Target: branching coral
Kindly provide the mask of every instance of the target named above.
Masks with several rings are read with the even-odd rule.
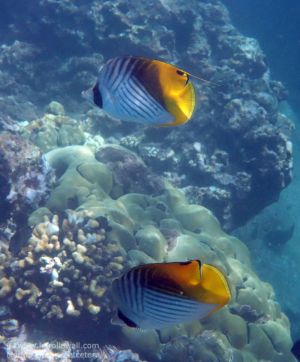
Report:
[[[30,310],[41,318],[58,319],[83,315],[91,319],[103,310],[107,312],[111,308],[107,291],[111,280],[122,271],[124,262],[120,249],[115,242],[107,240],[106,234],[110,229],[105,218],[94,218],[87,215],[81,216],[73,213],[59,221],[59,217],[55,214],[50,221],[46,216],[44,221],[35,226],[27,246],[22,249],[16,260],[11,260],[10,273],[15,279],[14,287],[7,290],[7,279],[3,278],[2,288],[3,294],[11,296],[12,304],[25,310]]]

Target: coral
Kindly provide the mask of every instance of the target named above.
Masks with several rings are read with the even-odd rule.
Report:
[[[47,189],[47,167],[40,158],[41,154],[39,149],[19,136],[8,133],[1,133],[0,138],[0,142],[1,146],[0,151],[1,167],[0,171],[1,183],[1,204],[6,205],[13,205],[14,210],[20,210],[27,205],[31,205],[36,208],[43,199]]]
[[[23,247],[17,258],[12,260],[9,268],[11,277],[15,281],[14,286],[4,293],[7,298],[11,298],[15,308],[29,311],[40,318],[50,319],[75,318],[81,316],[92,319],[102,311],[110,311],[111,306],[107,296],[111,279],[118,275],[123,268],[124,262],[121,248],[112,240],[108,240],[106,234],[110,229],[105,218],[94,218],[84,212],[80,215],[70,211],[68,217],[60,220],[56,214],[50,220],[46,215],[44,222],[37,224],[34,228],[27,246]]]
[[[51,114],[53,115],[57,115],[64,116],[65,114],[64,106],[60,103],[55,101],[53,101],[49,103],[46,109],[46,112]]]
[[[34,76],[35,60],[40,51],[35,45],[17,40],[13,40],[6,44],[1,41],[0,54],[0,64],[1,68],[0,75],[0,124],[1,120],[10,117],[15,120],[26,120],[35,118],[38,114],[38,108],[33,99],[30,103],[28,95],[33,93],[29,84],[33,82],[35,77]]]
[[[99,149],[95,156],[97,160],[105,163],[113,171],[114,177],[114,189],[113,193],[115,197],[125,193],[144,192],[148,193],[159,192],[163,189],[162,181],[153,173],[149,170],[141,159],[134,153],[120,146],[114,145],[105,145]]]
[[[30,142],[23,139],[20,135],[6,132],[0,133],[0,202],[1,206],[0,221],[0,236],[8,240],[12,240],[17,247],[27,235],[27,213],[32,211],[45,201],[49,193],[49,190],[54,180],[53,174],[45,161],[41,156],[40,150]]]
[[[65,115],[63,105],[58,102],[52,101],[46,108],[46,112],[44,116],[40,118],[32,120],[30,123],[21,129],[22,136],[29,139],[34,144],[43,152],[46,152],[56,148],[71,145],[77,145],[84,144],[86,138],[83,130],[83,126],[73,119]]]
[[[16,319],[12,318],[12,313],[9,308],[5,305],[0,305],[0,342],[3,343],[6,339],[7,338],[16,336],[19,334],[20,330],[19,322]]]
[[[47,206],[51,209],[56,210],[64,210],[70,207],[74,209],[83,203],[87,198],[107,198],[106,194],[110,193],[113,181],[111,173],[107,166],[99,162],[95,159],[93,151],[89,148],[85,146],[70,146],[65,148],[55,149],[46,154],[45,157],[49,165],[55,169],[59,184],[51,194],[47,202]]]
[[[93,152],[85,146],[73,146],[51,151],[46,157],[60,176],[58,183],[51,193],[48,204],[50,211],[61,213],[48,217],[49,211],[45,208],[37,212],[38,217],[31,219],[37,221],[29,240],[14,257],[6,248],[2,249],[6,259],[2,267],[1,276],[5,301],[16,311],[21,309],[24,316],[29,314],[31,319],[43,319],[67,325],[70,321],[99,324],[107,323],[113,312],[109,289],[112,279],[119,276],[125,268],[143,263],[159,261],[180,261],[198,258],[203,262],[215,265],[223,271],[227,277],[231,288],[232,302],[217,313],[203,320],[156,331],[142,332],[125,327],[121,329],[123,343],[151,361],[214,360],[225,362],[232,359],[251,360],[294,361],[290,351],[292,344],[287,317],[282,313],[270,285],[261,281],[251,268],[249,253],[245,245],[235,238],[227,235],[209,209],[195,204],[188,204],[183,193],[166,182],[161,194],[126,193],[115,199],[111,197],[113,190],[114,170],[119,171],[110,158],[110,169],[95,159]],[[88,190],[73,206],[73,210],[67,208],[68,188],[82,188],[82,181]],[[108,342],[114,343],[120,327],[106,326]],[[75,176],[80,164],[89,166],[80,170],[80,175]],[[39,221],[44,213],[44,221]],[[120,162],[118,156],[114,162]]]

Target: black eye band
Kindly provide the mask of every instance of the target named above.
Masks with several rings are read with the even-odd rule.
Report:
[[[189,76],[190,75],[186,74],[187,75],[186,86],[188,84],[189,80]]]
[[[186,74],[182,71],[180,70],[178,70],[176,71],[178,75],[183,76]]]

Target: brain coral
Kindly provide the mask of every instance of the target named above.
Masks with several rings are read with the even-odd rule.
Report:
[[[115,343],[120,329],[109,325],[108,318],[111,314],[111,304],[108,286],[111,280],[122,272],[124,267],[155,261],[172,261],[199,258],[204,262],[216,265],[227,275],[232,291],[232,302],[219,312],[203,320],[158,331],[141,332],[123,327],[120,341],[152,361],[294,361],[290,351],[292,343],[289,330],[289,321],[281,311],[270,285],[261,281],[251,267],[248,250],[244,244],[237,239],[229,236],[221,230],[219,223],[209,210],[201,206],[188,204],[183,194],[166,182],[163,191],[157,196],[141,193],[128,193],[114,199],[111,195],[117,181],[112,170],[97,160],[91,150],[85,146],[74,146],[52,151],[45,156],[57,173],[58,181],[50,196],[47,209],[39,209],[30,217],[30,222],[35,225],[30,240],[15,257],[6,250],[3,258],[11,262],[2,265],[0,279],[0,297],[10,301],[11,306],[38,318],[59,318],[63,324],[71,319],[85,322],[89,320],[105,323],[110,343]]]

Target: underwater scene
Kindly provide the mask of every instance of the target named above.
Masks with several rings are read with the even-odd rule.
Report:
[[[152,0],[148,1],[120,0],[0,0],[0,362],[295,362],[300,360],[300,145],[299,121],[300,3],[296,0],[247,0]]]

